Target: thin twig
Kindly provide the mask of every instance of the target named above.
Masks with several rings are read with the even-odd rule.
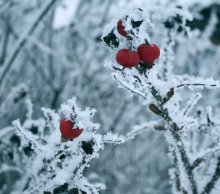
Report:
[[[143,98],[146,99],[146,97],[142,94],[137,91],[133,90],[124,84],[120,81],[118,79],[114,74],[114,77],[118,83],[120,83],[122,86],[130,91],[135,94],[138,95]]]
[[[1,56],[0,59],[0,66],[3,65],[7,54],[7,48],[9,40],[10,33],[8,21],[6,18],[5,21],[6,19],[5,24],[5,34],[1,50],[2,50]]]
[[[27,137],[27,135],[23,132],[23,128],[21,126],[20,121],[16,121],[18,120],[15,121],[12,123],[15,128],[16,126],[16,128],[19,132],[26,140],[27,142],[31,144],[34,148],[33,151],[36,153],[35,149],[42,152],[42,151],[39,147],[38,145],[37,147],[38,143],[34,141]]]
[[[37,71],[40,75],[46,84],[55,92],[57,90],[52,81],[52,79],[51,81],[45,73],[40,66],[37,65],[35,61],[34,60],[32,64]]]
[[[197,104],[197,103],[201,97],[201,95],[199,94],[197,94],[194,96],[193,97],[188,104],[183,114],[184,116],[188,114],[190,112],[192,107]]]
[[[150,123],[144,124],[141,126],[135,128],[126,134],[126,135],[123,136],[113,135],[117,137],[116,138],[112,140],[111,137],[109,140],[108,137],[108,133],[105,137],[104,135],[103,141],[104,143],[121,144],[126,142],[130,140],[135,138],[136,136],[149,129],[150,128],[154,128],[158,125],[158,121],[151,121]]]
[[[190,84],[191,83],[187,84],[181,84],[176,86],[176,88],[186,87],[193,86],[198,86],[211,87],[217,87],[217,85],[215,84],[210,84],[212,85],[198,83]]]
[[[39,24],[40,22],[49,11],[52,7],[57,1],[58,0],[50,0],[41,11],[39,15],[37,16],[35,21],[34,21],[32,25],[23,37],[18,41],[17,45],[11,55],[12,56],[9,56],[4,65],[0,73],[0,89],[2,85],[5,77],[11,68],[15,60],[20,52],[27,42],[28,38],[35,30]]]
[[[218,146],[216,147],[205,150],[207,151],[200,156],[196,158],[198,159],[194,160],[193,164],[191,168],[195,168],[196,167],[208,157],[208,155],[213,154],[219,151],[220,151],[220,146]],[[201,161],[200,163],[198,162]]]

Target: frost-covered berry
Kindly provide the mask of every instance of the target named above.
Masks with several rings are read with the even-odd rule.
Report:
[[[122,20],[119,20],[117,24],[117,29],[120,35],[124,36],[125,37],[126,37],[128,33],[125,31],[125,27],[123,25]]]
[[[82,134],[83,129],[78,128],[74,128],[74,126],[73,122],[67,119],[62,119],[60,122],[60,130],[62,137],[64,137],[66,139],[72,139],[77,137],[80,136],[81,132]]]
[[[124,67],[133,67],[138,65],[140,61],[140,59],[138,53],[134,51],[130,51],[127,49],[123,49],[119,50],[116,56],[116,60],[118,63],[119,64],[123,66]]]
[[[138,47],[137,51],[139,55],[141,61],[143,61],[145,63],[150,64],[152,63],[159,58],[160,54],[160,50],[158,46],[154,44],[142,44]]]

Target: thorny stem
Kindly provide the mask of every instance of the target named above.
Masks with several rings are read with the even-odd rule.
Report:
[[[169,127],[168,129],[170,132],[172,136],[175,141],[176,145],[175,145],[177,150],[180,154],[181,159],[186,172],[188,178],[191,186],[192,192],[194,194],[198,194],[197,187],[192,170],[190,162],[185,150],[183,143],[179,134],[180,129],[175,122],[174,123],[171,117],[170,117],[167,109],[163,107],[162,100],[163,99],[162,96],[161,97],[153,86],[151,88],[151,92],[153,96],[157,103],[157,105],[161,112],[160,116],[166,121]]]
[[[175,146],[176,150],[180,155],[181,162],[182,162],[191,187],[191,193],[194,194],[198,194],[198,192],[196,182],[194,177],[193,170],[191,167],[191,164],[185,150],[184,145],[181,139],[179,132],[181,129],[172,119],[169,115],[168,111],[167,109],[163,107],[164,101],[163,97],[161,96],[150,82],[146,82],[152,87],[150,87],[151,91],[151,93],[156,102],[156,106],[159,110],[158,114],[165,120],[168,125],[168,130],[175,141]],[[121,85],[129,90],[134,93],[146,99],[146,97],[138,92],[139,91],[135,91],[127,86],[125,84],[118,80],[116,76],[113,77],[121,84]],[[147,79],[148,81],[148,78],[145,70],[144,75]],[[181,192],[186,193],[185,189]],[[141,80],[140,83],[141,85]]]
[[[194,176],[193,171],[204,159],[203,157],[199,158],[196,160],[191,164],[188,157],[183,143],[180,136],[179,131],[183,128],[178,126],[172,119],[169,115],[168,110],[163,106],[165,102],[163,97],[159,94],[152,84],[148,81],[146,70],[142,72],[146,78],[146,82],[150,87],[152,96],[153,96],[156,105],[152,104],[154,109],[153,112],[154,112],[162,117],[166,122],[168,126],[167,130],[169,131],[171,135],[175,142],[175,146],[177,154],[179,153],[180,155],[180,159],[182,163],[189,181],[191,187],[191,191],[190,193],[194,194],[198,194],[198,191],[196,182]],[[220,158],[218,158],[218,161],[215,173],[205,187],[203,192],[200,194],[210,194],[216,183],[220,177]],[[188,194],[188,192],[180,185],[179,174],[178,164],[179,162],[177,157],[175,154],[174,159],[174,160],[176,171],[175,176],[176,174],[176,189],[184,194]],[[123,83],[114,75],[114,77],[121,85],[129,90],[145,99],[147,98],[142,94],[132,89],[128,86]],[[174,88],[176,88],[192,86],[205,86],[205,84],[202,84],[197,83],[193,84],[181,84]],[[112,67],[117,71],[122,71],[121,69],[114,67],[116,68]],[[140,78],[139,80],[137,76],[135,78],[140,82],[138,83],[142,84]],[[214,84],[209,86],[214,87],[217,86]],[[174,146],[171,143],[170,146]]]

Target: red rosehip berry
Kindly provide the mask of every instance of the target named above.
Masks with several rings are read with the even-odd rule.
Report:
[[[71,123],[73,122],[67,119],[62,119],[60,122],[60,130],[62,137],[64,137],[66,139],[72,139],[77,137],[80,136],[81,132],[82,134],[83,129],[75,128],[74,127],[73,123]]]
[[[123,49],[119,50],[116,56],[116,60],[118,63],[119,64],[123,66],[124,67],[133,67],[138,65],[140,61],[140,58],[137,52],[133,51],[129,51],[128,49]]]
[[[158,46],[154,44],[148,44],[150,45],[145,44],[141,44],[137,49],[138,55],[139,53],[140,60],[144,62],[144,63],[151,64],[157,59],[159,58],[160,54],[160,50]]]
[[[117,29],[120,35],[124,36],[125,37],[126,37],[128,33],[125,31],[125,27],[123,25],[122,20],[119,20],[117,24]]]

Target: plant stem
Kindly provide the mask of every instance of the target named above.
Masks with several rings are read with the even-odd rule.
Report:
[[[179,133],[180,129],[177,125],[172,119],[169,115],[168,111],[167,109],[163,107],[163,100],[162,95],[161,97],[153,86],[151,88],[152,95],[156,101],[158,107],[161,112],[160,116],[165,120],[169,127],[168,128],[168,129],[174,140],[176,145],[175,146],[180,155],[181,160],[185,169],[186,174],[190,184],[192,192],[192,194],[198,194],[197,186],[194,178],[193,171],[192,171],[190,162],[185,150],[184,145],[181,139],[181,137]],[[168,144],[170,143],[169,141]]]
[[[203,192],[200,194],[210,194],[213,189],[214,188],[216,183],[220,177],[220,158],[218,158],[218,161],[215,172],[211,179],[206,185]]]

